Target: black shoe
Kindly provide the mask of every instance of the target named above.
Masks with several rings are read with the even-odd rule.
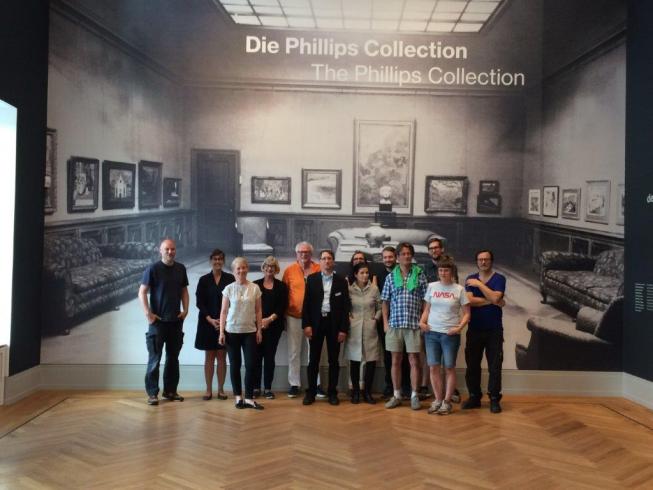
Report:
[[[235,402],[235,408],[238,409],[244,409],[245,407],[245,403],[242,399]]]
[[[316,392],[316,398],[321,399],[326,399],[328,396],[320,386],[318,386]]]
[[[162,397],[170,401],[177,401],[182,402],[184,401],[184,397],[175,392],[176,393],[164,393],[166,392],[162,393]]]
[[[500,403],[500,398],[491,398],[490,401],[490,409],[491,413],[501,413],[502,409]]]
[[[481,406],[481,400],[479,397],[475,396],[470,396],[462,405],[462,409],[473,409],[480,408]]]
[[[376,400],[373,397],[370,392],[366,391],[364,391],[363,396],[364,401],[369,404],[376,404]]]
[[[260,404],[255,401],[254,401],[251,403],[245,402],[244,404],[244,408],[248,408],[258,410],[263,410],[264,408],[264,406]]]
[[[310,405],[314,403],[315,401],[315,396],[311,394],[307,393],[306,393],[303,400],[303,405]]]
[[[354,404],[359,404],[360,402],[360,390],[353,390],[351,396],[351,403]]]
[[[265,390],[263,394],[264,398],[265,398],[269,400],[275,399],[275,394],[270,390]]]
[[[339,400],[337,394],[330,394],[328,398],[328,401],[330,405],[335,405],[333,406],[339,405]]]
[[[299,387],[297,386],[291,386],[289,390],[288,389],[288,394],[287,394],[289,398],[294,398],[298,397],[299,393]]]
[[[150,396],[148,397],[147,404],[151,406],[155,406],[159,404],[159,401],[158,396],[154,395],[155,396]]]

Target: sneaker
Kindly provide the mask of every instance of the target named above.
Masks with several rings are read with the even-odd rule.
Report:
[[[454,392],[451,397],[451,402],[457,404],[461,402],[461,397],[460,393],[458,389],[455,389]]]
[[[270,400],[275,399],[275,395],[272,391],[268,390],[265,390],[263,394],[264,398],[268,399]]]
[[[440,400],[436,400],[434,401],[433,401],[428,409],[428,414],[432,414],[438,412],[442,404],[442,401]]]
[[[410,405],[412,410],[419,410],[421,407],[419,396],[413,396],[412,398],[411,396]]]
[[[184,401],[184,397],[175,392],[176,393],[164,393],[166,392],[162,393],[162,397],[170,401],[177,401],[182,402]]]
[[[297,386],[291,386],[288,391],[287,396],[290,398],[294,398],[298,397],[299,393],[299,387]]]
[[[502,411],[499,398],[491,398],[490,403],[490,409],[491,413],[501,413]]]
[[[480,408],[481,406],[481,400],[479,397],[475,396],[471,396],[462,404],[462,409],[473,409]]]
[[[385,404],[385,408],[388,409],[392,409],[398,407],[402,404],[401,399],[395,398],[397,397],[392,396]]]
[[[447,415],[451,413],[452,411],[452,406],[451,402],[444,400],[439,408],[437,412],[438,415]]]
[[[159,404],[159,401],[158,396],[154,395],[156,396],[149,396],[147,400],[147,404],[153,406],[155,406]]]
[[[322,388],[318,386],[317,390],[316,391],[316,398],[320,399],[324,399],[328,398],[327,394],[324,392]]]

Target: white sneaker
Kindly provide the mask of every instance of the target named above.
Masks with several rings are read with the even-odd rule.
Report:
[[[430,414],[437,413],[440,408],[441,408],[442,402],[441,400],[435,400],[437,401],[433,401],[428,409],[428,414]]]
[[[452,406],[451,402],[444,400],[439,408],[437,412],[438,415],[447,415],[451,413],[452,411]]]

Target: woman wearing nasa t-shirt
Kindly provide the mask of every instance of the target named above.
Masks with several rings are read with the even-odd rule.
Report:
[[[438,264],[438,275],[440,280],[429,284],[424,300],[426,304],[420,320],[420,327],[424,333],[425,347],[435,401],[431,405],[427,413],[436,413],[443,415],[451,413],[452,409],[451,397],[456,387],[455,363],[460,344],[460,333],[470,319],[470,311],[469,300],[466,295],[464,287],[453,281],[453,273],[455,266],[453,259],[448,256],[443,256]],[[444,363],[446,387],[444,387],[440,370]]]

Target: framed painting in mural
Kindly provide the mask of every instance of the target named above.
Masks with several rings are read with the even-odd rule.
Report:
[[[575,189],[563,189],[561,199],[562,204],[561,207],[561,214],[563,218],[572,219],[579,219],[580,215],[581,191],[580,187]]]
[[[181,202],[181,186],[182,178],[163,178],[163,207],[179,207]]]
[[[72,156],[68,161],[68,173],[67,177],[68,197],[68,213],[83,212],[92,212],[97,209],[98,205],[99,189],[99,160],[89,158]]]
[[[135,207],[135,180],[136,165],[132,164],[105,160],[102,164],[102,208],[106,210],[115,209],[130,209]]]
[[[479,194],[486,193],[499,193],[500,189],[500,185],[499,181],[495,180],[481,180],[479,184]]]
[[[502,207],[502,200],[501,195],[495,192],[480,192],[477,197],[477,213],[482,214],[500,214]]]
[[[291,204],[291,177],[252,177],[251,182],[251,202],[263,204]]]
[[[610,197],[610,181],[606,180],[594,180],[592,181],[587,181],[585,215],[585,220],[589,222],[604,223],[609,223]]]
[[[162,173],[162,163],[149,161],[140,161],[138,168],[139,209],[145,209],[158,208],[161,203]]]
[[[44,189],[44,214],[53,214],[56,210],[56,174],[57,164],[56,160],[57,154],[57,133],[55,129],[47,128],[46,131],[46,151],[45,166]]]
[[[468,181],[467,177],[457,176],[426,176],[425,203],[425,212],[444,212],[462,214],[467,214],[467,203]]]
[[[329,209],[341,209],[341,197],[342,191],[341,187],[342,175],[342,170],[302,169],[302,208]]]
[[[549,217],[558,217],[559,197],[559,186],[543,186],[542,203],[542,215]]]
[[[528,192],[528,215],[541,215],[541,193],[540,189],[530,189]]]
[[[353,213],[372,213],[378,210],[381,202],[392,206],[392,210],[400,214],[412,214],[413,177],[414,173],[414,139],[415,125],[414,121],[385,121],[355,120],[354,191]]]
[[[616,204],[617,219],[616,221],[617,225],[624,225],[625,213],[625,184],[619,184],[617,188],[617,206]]]

